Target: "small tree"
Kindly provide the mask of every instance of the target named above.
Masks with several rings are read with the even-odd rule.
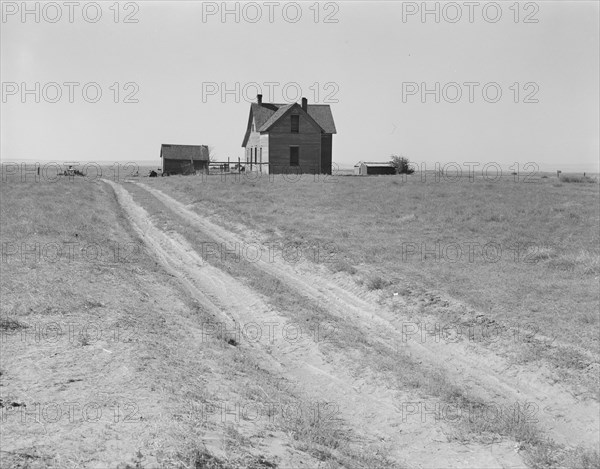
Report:
[[[411,167],[408,158],[402,155],[391,155],[391,159],[390,163],[395,167],[397,174],[411,174],[415,172],[414,168]]]

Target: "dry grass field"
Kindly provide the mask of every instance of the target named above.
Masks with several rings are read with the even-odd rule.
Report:
[[[505,177],[497,181],[438,181],[430,174],[409,176],[300,178],[243,175],[93,180],[61,178],[56,183],[3,180],[0,239],[2,246],[0,400],[2,416],[2,467],[235,468],[414,468],[469,467],[600,468],[598,448],[599,300],[599,184],[541,177],[531,184]]]
[[[320,245],[332,253],[320,257],[334,270],[344,270],[355,276],[357,281],[381,286],[384,293],[401,292],[408,295],[412,284],[440,291],[506,326],[514,325],[531,328],[562,343],[591,352],[598,351],[598,279],[600,275],[598,184],[560,183],[554,178],[535,179],[533,183],[515,182],[512,176],[491,182],[480,179],[452,182],[435,180],[433,174],[427,174],[423,183],[420,175],[408,176],[404,182],[401,177],[385,176],[368,178],[332,177],[316,181],[311,175],[295,182],[279,177],[271,181],[265,176],[253,181],[252,176],[157,179],[152,184],[203,211],[232,224],[240,223],[265,234],[271,242],[302,246],[306,258],[315,260],[314,247]]]

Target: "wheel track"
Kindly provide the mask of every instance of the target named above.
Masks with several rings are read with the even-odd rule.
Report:
[[[377,339],[394,353],[398,346],[436,366],[443,365],[446,373],[462,387],[474,390],[495,401],[499,399],[508,405],[517,401],[535,404],[539,410],[536,415],[543,430],[559,443],[575,447],[581,443],[594,448],[600,437],[599,422],[600,408],[595,401],[579,402],[569,392],[546,383],[537,375],[517,366],[512,374],[505,373],[507,366],[504,360],[496,356],[490,357],[490,353],[473,344],[403,341],[398,325],[409,321],[386,308],[372,303],[373,297],[356,285],[340,284],[318,266],[305,264],[293,267],[276,255],[271,259],[264,245],[262,254],[256,263],[256,267],[277,278],[289,287],[324,306],[329,312],[337,316],[359,322],[367,331],[376,326],[386,337]],[[215,240],[237,245],[243,244],[245,240],[228,230],[207,220],[180,202],[157,189],[138,183],[144,189],[154,196],[175,213],[187,220],[190,224]]]
[[[282,341],[277,346],[267,351],[261,343],[239,345],[257,350],[273,372],[293,381],[316,399],[336,403],[343,421],[353,429],[363,446],[367,441],[379,449],[392,449],[390,453],[399,464],[405,463],[405,458],[410,454],[412,467],[475,467],[479,468],[522,467],[523,463],[510,445],[500,444],[493,448],[448,442],[444,436],[445,424],[441,422],[404,421],[397,408],[399,390],[382,384],[375,384],[352,376],[351,370],[344,367],[334,351],[325,359],[323,353],[313,341],[304,342],[301,347]],[[222,318],[232,326],[236,322],[289,322],[268,305],[262,297],[228,274],[206,263],[178,232],[165,233],[151,222],[148,213],[134,201],[131,195],[120,185],[107,181],[112,187],[132,226],[169,272],[183,281],[195,298],[212,311],[217,318]],[[402,392],[401,401],[415,401],[417,396]],[[302,284],[316,296],[319,290],[303,281]],[[438,440],[432,442],[432,435]]]

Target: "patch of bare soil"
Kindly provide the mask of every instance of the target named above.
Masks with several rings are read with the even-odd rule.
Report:
[[[558,383],[549,382],[543,371],[508,362],[505,358],[476,343],[468,341],[429,340],[426,333],[421,340],[407,340],[405,324],[413,322],[397,310],[378,304],[378,297],[342,273],[333,276],[323,267],[307,262],[292,266],[275,253],[275,257],[264,247],[262,254],[255,263],[256,267],[280,279],[288,287],[299,291],[306,297],[316,301],[332,313],[361,325],[367,333],[376,334],[391,346],[400,344],[404,351],[424,361],[442,365],[449,379],[461,387],[471,390],[489,402],[504,406],[519,403],[526,406],[524,410],[526,416],[537,422],[546,435],[558,442],[572,447],[582,445],[595,448],[599,440],[599,404],[593,400],[579,400],[565,387]],[[188,207],[160,191],[147,186],[141,185],[174,212],[184,217],[199,230],[217,240],[233,245],[247,243],[255,239],[237,235],[202,217]]]
[[[62,258],[55,262],[14,259],[3,262],[2,311],[0,318],[0,468],[133,468],[210,467],[226,468],[315,467],[319,460],[293,447],[293,438],[266,419],[253,422],[217,412],[219,402],[239,403],[258,390],[252,383],[258,383],[275,397],[277,383],[244,352],[227,344],[205,342],[203,322],[218,320],[218,310],[207,310],[191,299],[178,278],[168,274],[144,248],[120,258],[84,259],[79,252],[74,260]],[[140,246],[141,242],[119,216],[120,210],[111,188],[101,183],[85,187],[109,213],[98,230],[123,247]],[[229,426],[237,418],[236,428]]]
[[[398,389],[377,370],[377,363],[371,363],[358,378],[349,363],[353,358],[330,350],[326,353],[313,339],[298,343],[279,339],[276,343],[261,341],[245,341],[239,346],[254,349],[271,371],[290,382],[312,401],[328,403],[327,418],[331,418],[352,434],[349,448],[357,452],[367,450],[373,454],[384,453],[392,465],[418,467],[524,467],[513,442],[506,440],[490,445],[475,442],[463,443],[450,439],[451,430],[445,421],[432,418],[407,418],[407,404],[425,401],[417,391],[406,388]],[[269,305],[267,300],[231,275],[207,263],[181,235],[172,230],[166,231],[156,226],[148,212],[142,208],[122,186],[110,182],[135,231],[149,245],[165,269],[177,277],[205,309],[216,312],[229,330],[240,324],[258,323],[284,326],[291,321]],[[258,266],[337,314],[360,325],[366,335],[390,346],[390,353],[396,345],[395,328],[378,316],[370,302],[357,294],[356,288],[349,290],[316,273],[313,266],[305,269],[293,268],[279,260],[262,260],[257,261]],[[183,215],[203,232],[220,241],[240,243],[241,239],[217,226],[204,220],[178,202],[157,191],[145,187],[174,212]]]

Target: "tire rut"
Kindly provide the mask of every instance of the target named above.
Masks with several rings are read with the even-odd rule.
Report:
[[[487,468],[524,466],[509,441],[494,446],[448,442],[446,425],[439,421],[407,421],[397,409],[398,400],[412,402],[420,400],[417,395],[402,391],[384,383],[375,383],[357,378],[343,363],[347,357],[339,357],[334,353],[325,355],[312,340],[305,341],[300,346],[283,340],[273,347],[260,343],[238,345],[257,349],[273,373],[292,381],[312,399],[334,404],[335,413],[328,416],[341,418],[341,425],[350,429],[360,450],[367,446],[375,452],[383,452],[399,466],[422,467],[468,467]],[[154,225],[145,209],[138,205],[126,189],[119,185],[108,181],[116,192],[117,198],[133,226],[168,271],[182,280],[189,288],[191,293],[205,306],[210,306],[216,317],[223,317],[232,328],[237,323],[258,322],[284,324],[289,322],[287,318],[278,314],[261,296],[227,273],[206,263],[178,232],[165,232]],[[316,296],[318,289],[301,282]],[[277,274],[279,270],[270,272]]]
[[[377,329],[380,343],[386,344],[393,353],[399,347],[437,366],[443,366],[448,376],[462,387],[475,390],[490,400],[500,400],[504,404],[523,402],[534,405],[535,415],[542,429],[557,442],[573,447],[582,444],[592,447],[596,446],[600,436],[599,423],[600,408],[596,401],[580,402],[566,390],[545,382],[540,376],[515,365],[511,374],[506,372],[508,366],[499,356],[490,356],[490,352],[472,344],[424,342],[403,340],[401,324],[408,321],[385,307],[374,304],[368,292],[362,291],[358,286],[336,281],[331,274],[315,264],[292,266],[279,256],[268,253],[266,247],[261,246],[264,250],[254,265],[261,270],[276,277],[289,287],[320,304],[336,316],[360,323],[365,330]],[[190,224],[215,240],[236,245],[248,242],[238,235],[204,218],[181,202],[159,190],[142,183],[136,183],[155,197],[176,214],[186,219]]]

